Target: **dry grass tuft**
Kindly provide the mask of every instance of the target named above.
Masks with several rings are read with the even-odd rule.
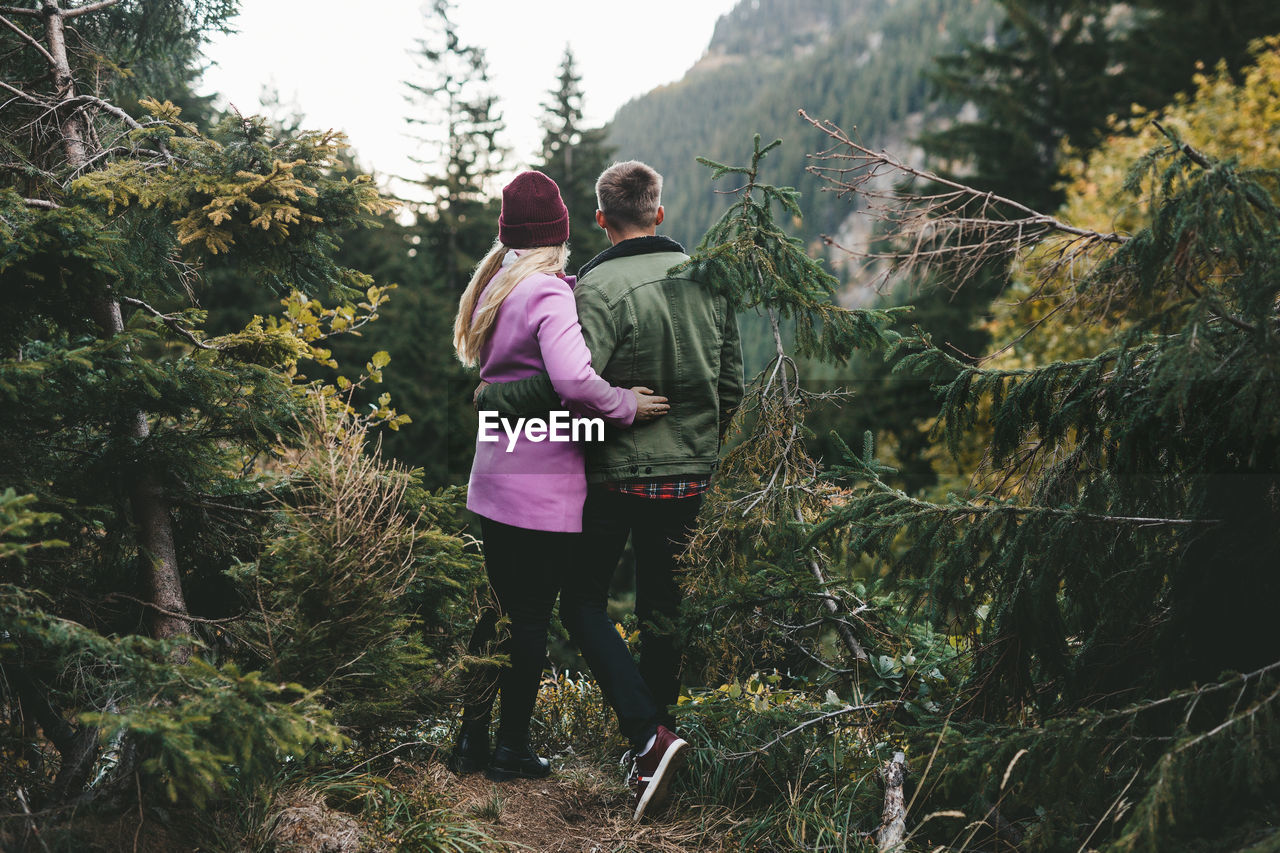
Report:
[[[276,853],[355,853],[362,849],[362,828],[355,818],[327,806],[321,793],[307,788],[297,787],[281,792],[277,799],[278,807],[270,822],[270,841]]]

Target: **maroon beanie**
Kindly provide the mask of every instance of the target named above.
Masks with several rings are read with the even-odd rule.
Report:
[[[522,249],[563,244],[569,237],[569,216],[556,183],[540,171],[526,171],[521,173],[503,189],[501,211],[499,221],[499,241],[512,249]]]

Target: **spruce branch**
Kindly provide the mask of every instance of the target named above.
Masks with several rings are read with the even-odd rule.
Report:
[[[1082,523],[1148,526],[1216,525],[1222,523],[1221,519],[1154,517],[1114,515],[1061,507],[1016,505],[992,495],[985,496],[985,501],[953,499],[953,503],[941,504],[914,497],[885,482],[877,471],[871,469],[863,459],[849,452],[845,445],[847,464],[835,467],[830,477],[850,477],[865,483],[869,491],[864,496],[832,509],[809,533],[806,545],[813,546],[834,529],[854,525],[864,530],[899,529],[909,517],[911,524],[920,524],[931,518],[937,529],[986,517],[1003,516],[1009,518],[1029,517],[1050,518]]]
[[[1153,120],[1152,124],[1162,134],[1184,155],[1192,162],[1204,169],[1209,169],[1213,167],[1213,163],[1209,158],[1189,144],[1181,140],[1178,136],[1168,129],[1159,120]]]
[[[734,175],[733,201],[687,264],[697,278],[715,284],[739,306],[755,309],[767,319],[772,336],[772,355],[766,367],[750,382],[736,422],[750,424],[750,435],[727,454],[707,506],[707,515],[688,549],[688,559],[697,561],[701,570],[719,573],[732,566],[759,565],[761,570],[742,587],[724,591],[730,602],[714,605],[747,614],[748,624],[791,625],[769,642],[799,647],[806,656],[819,661],[822,655],[810,650],[813,632],[824,626],[832,629],[842,648],[838,655],[851,662],[866,662],[870,656],[852,626],[872,631],[865,603],[846,590],[835,590],[819,552],[801,543],[801,530],[823,511],[830,489],[821,482],[816,462],[807,453],[803,440],[805,412],[815,398],[848,397],[844,392],[809,393],[801,387],[799,367],[784,338],[784,320],[794,329],[798,353],[833,362],[844,361],[855,348],[884,349],[899,338],[887,329],[900,312],[841,308],[835,301],[836,280],[773,220],[774,206],[798,216],[798,193],[793,189],[760,182],[761,160],[781,142],[764,145],[756,134],[750,164],[740,166],[700,160],[714,172],[712,180]],[[779,615],[765,604],[766,593],[783,585],[796,590],[816,590],[820,620],[793,619],[791,611]],[[846,672],[850,668],[822,661],[829,672]]]
[[[120,297],[119,301],[145,311],[161,321],[165,325],[200,349],[215,351],[219,349],[199,339],[192,330],[183,325],[180,318],[173,315],[165,314],[144,301],[131,297]]]

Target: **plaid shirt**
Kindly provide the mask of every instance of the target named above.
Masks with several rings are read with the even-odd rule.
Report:
[[[612,482],[605,484],[609,489],[619,493],[653,499],[679,499],[693,497],[703,494],[709,487],[709,478],[695,478],[691,479],[676,477],[664,479]]]

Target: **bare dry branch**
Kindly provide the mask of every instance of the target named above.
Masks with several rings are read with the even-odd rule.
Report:
[[[180,320],[172,315],[165,314],[142,300],[130,297],[120,297],[121,302],[144,310],[163,322],[169,328],[186,339],[198,348],[208,350],[215,350],[218,348],[208,344],[196,337],[192,331],[181,324]]]
[[[723,756],[730,759],[741,759],[765,753],[771,748],[790,736],[812,726],[853,713],[870,711],[898,704],[895,700],[871,704],[851,705],[829,712],[803,722],[784,732],[765,744],[746,752],[732,753]]]
[[[131,115],[119,107],[99,97],[88,95],[78,95],[63,102],[72,103],[79,102],[93,105],[124,122],[129,127],[134,130],[141,130],[146,127]],[[172,163],[173,157],[163,139],[156,139],[160,155],[168,162]]]
[[[118,600],[126,600],[138,605],[166,615],[181,618],[188,621],[221,627],[225,627],[229,623],[245,619],[244,614],[218,619],[203,618],[184,613],[179,613],[166,610],[152,603],[121,592],[110,592],[102,600],[107,603],[112,603]]]
[[[21,15],[35,17],[39,17],[41,13],[39,9],[5,6],[0,6],[0,14],[9,15]]]
[[[1080,228],[1002,196],[980,190],[906,163],[885,152],[868,149],[829,121],[815,120],[802,110],[798,114],[833,141],[832,147],[809,156],[814,163],[806,168],[840,196],[853,195],[864,205],[860,212],[887,227],[888,250],[844,246],[827,236],[826,243],[867,264],[879,286],[898,276],[940,275],[951,289],[959,289],[993,261],[1008,259],[1052,234],[1064,238],[1049,266],[1052,271],[1071,270],[1095,250],[1125,243],[1128,236]],[[927,194],[912,193],[900,187],[904,179],[921,182],[937,189]]]
[[[60,205],[49,200],[24,198],[23,201],[26,205],[31,207],[50,210],[59,209]]]
[[[1212,168],[1212,162],[1203,154],[1189,144],[1178,142],[1178,149],[1194,163],[1202,168],[1207,169]],[[1152,123],[1157,130],[1171,140],[1177,138],[1171,133],[1157,120],[1153,120]]]
[[[143,129],[143,125],[125,111],[105,100],[95,96],[85,94],[66,99],[62,104],[83,103],[91,104],[118,118],[131,128],[136,130]]]
[[[72,18],[98,11],[118,4],[121,0],[97,0],[97,2],[90,3],[77,7],[62,10],[60,14],[65,18]]]
[[[0,14],[0,23],[14,31],[25,41],[42,55],[51,65],[55,64],[55,59],[50,53],[39,41],[19,27],[7,18]]]
[[[142,148],[127,148],[123,146],[115,146],[110,148],[105,148],[86,160],[78,169],[69,176],[67,180],[71,181],[89,170],[93,165],[99,161],[112,156],[126,154],[140,154],[158,158],[164,156],[163,152]]]
[[[45,106],[44,102],[26,92],[3,81],[0,81],[0,87],[12,93],[17,97],[30,103],[33,103],[41,106]]]

